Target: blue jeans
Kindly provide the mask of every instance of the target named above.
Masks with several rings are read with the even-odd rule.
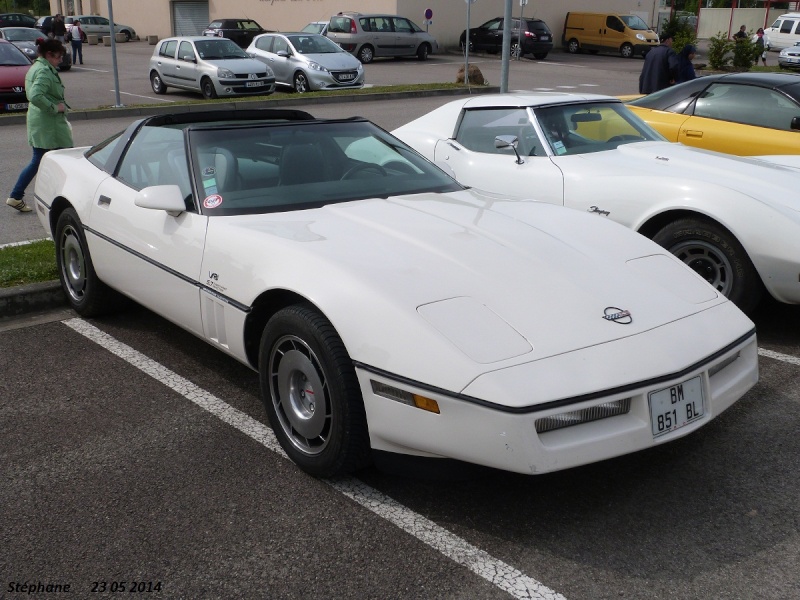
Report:
[[[22,171],[9,197],[18,200],[22,200],[26,189],[37,174],[42,157],[49,150],[34,147],[31,161]]]
[[[74,40],[74,38],[71,42],[72,50],[72,64],[77,64],[78,59],[81,65],[83,63],[82,48],[83,43],[82,40]]]

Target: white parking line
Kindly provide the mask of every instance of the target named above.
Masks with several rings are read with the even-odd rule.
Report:
[[[564,596],[550,589],[511,566],[493,557],[443,528],[355,478],[346,477],[326,482],[335,489],[457,563],[465,567],[515,598],[522,600],[565,600]],[[226,403],[160,364],[79,318],[64,320],[63,323],[209,412],[288,460],[270,428]]]
[[[120,91],[120,94],[123,95],[136,97],[140,98],[144,98],[150,100],[156,100],[162,102],[174,103],[177,100],[172,100],[150,96],[134,94]],[[115,92],[115,90],[108,90],[112,92]]]
[[[784,354],[761,348],[759,348],[758,353],[761,356],[767,357],[788,363],[796,365],[800,365],[800,358],[789,355]]]

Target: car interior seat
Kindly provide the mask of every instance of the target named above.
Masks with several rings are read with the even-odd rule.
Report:
[[[326,180],[325,167],[322,151],[318,145],[310,141],[292,142],[281,151],[279,185],[292,185],[317,182]]]

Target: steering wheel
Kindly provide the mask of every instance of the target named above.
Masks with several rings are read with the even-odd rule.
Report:
[[[625,134],[623,135],[617,135],[610,138],[606,141],[609,143],[628,141],[634,141],[632,140],[640,141],[644,141],[645,138],[637,135],[631,134]]]
[[[363,170],[373,169],[381,175],[386,177],[388,173],[381,165],[373,163],[361,163],[354,166],[349,169],[341,176],[340,180],[345,180],[351,178],[351,176]]]

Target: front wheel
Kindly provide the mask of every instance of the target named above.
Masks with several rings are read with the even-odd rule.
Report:
[[[357,57],[363,64],[367,64],[373,61],[374,55],[374,51],[372,47],[368,45],[364,45],[359,51]]]
[[[466,51],[466,45],[464,39],[460,40],[460,46],[461,52],[463,55]],[[472,41],[470,41],[469,46],[469,51],[471,54],[474,50],[474,45]]]
[[[574,38],[568,42],[568,46],[567,48],[569,53],[573,54],[577,54],[580,50],[580,46],[578,40]]]
[[[720,293],[727,297],[745,312],[751,312],[757,305],[763,293],[763,285],[757,271],[748,256],[745,250],[732,234],[715,223],[703,219],[679,219],[665,226],[653,237],[654,241],[676,256],[701,276]]]
[[[155,93],[161,95],[166,93],[167,88],[164,84],[162,79],[157,71],[153,71],[150,76],[151,86],[154,92]]]
[[[539,60],[543,60],[547,58],[548,53],[535,53],[534,56],[535,59]]]
[[[524,53],[520,44],[514,41],[511,46],[510,52],[512,58],[517,59],[523,56]]]
[[[293,81],[293,88],[295,92],[300,93],[304,93],[310,91],[310,87],[308,79],[306,75],[302,71],[298,71],[294,76]]]
[[[627,58],[632,58],[634,55],[634,49],[632,45],[628,43],[624,43],[620,49],[620,53],[622,57]]]
[[[99,315],[109,311],[120,297],[99,279],[94,269],[80,220],[73,208],[68,208],[61,213],[58,219],[55,232],[56,260],[60,281],[70,306],[82,316],[89,317]]]
[[[204,77],[201,81],[201,90],[202,94],[205,99],[217,99],[217,93],[215,87],[213,83],[209,77]]]
[[[430,53],[431,47],[426,43],[422,43],[419,47],[416,54],[419,61],[423,61],[427,60]]]
[[[365,409],[354,367],[343,343],[330,321],[309,305],[299,304],[279,310],[267,323],[260,342],[259,371],[262,397],[273,431],[289,457],[302,469],[313,476],[330,477],[346,474],[368,465],[370,461],[370,448]]]

